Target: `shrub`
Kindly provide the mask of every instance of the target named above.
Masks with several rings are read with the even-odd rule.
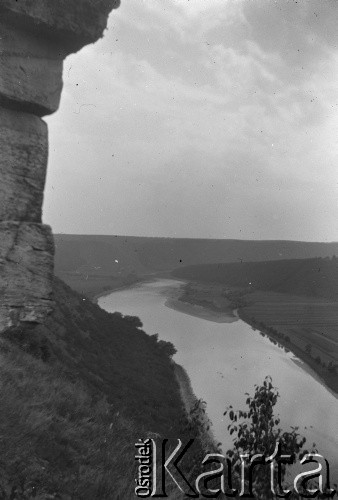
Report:
[[[293,454],[297,457],[300,457],[301,451],[306,439],[297,433],[298,427],[291,427],[291,431],[284,431],[279,427],[280,421],[279,417],[274,415],[274,408],[279,397],[278,391],[273,387],[271,377],[266,377],[262,385],[255,385],[255,391],[253,396],[247,395],[246,404],[248,409],[235,411],[230,405],[224,413],[224,415],[228,414],[230,421],[228,428],[230,435],[234,435],[234,442],[233,449],[227,451],[227,455],[232,459],[233,469],[238,478],[241,474],[241,470],[242,464],[240,455],[247,454],[251,456],[258,454],[263,454],[266,456],[271,456],[276,448],[277,441],[281,444],[282,453]],[[254,466],[253,490],[257,496],[255,497],[266,500],[271,497],[270,473],[267,473],[266,465]],[[286,472],[285,464],[282,468],[282,480],[284,479]]]

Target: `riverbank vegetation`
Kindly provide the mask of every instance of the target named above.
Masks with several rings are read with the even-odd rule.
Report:
[[[307,336],[302,334],[302,332],[294,328],[293,331],[294,335],[290,336],[290,332],[288,328],[284,328],[279,325],[273,326],[267,324],[253,316],[249,316],[247,310],[239,310],[239,317],[252,326],[254,330],[258,330],[263,336],[267,336],[272,342],[289,351],[291,351],[315,371],[330,389],[338,394],[338,359],[333,352],[323,352],[319,345],[315,342],[313,346],[309,341],[311,337],[311,331]],[[318,339],[324,341],[326,339]]]
[[[195,282],[194,284],[190,282],[182,286],[179,298],[180,302],[201,306],[217,313],[224,313],[234,317],[233,312],[234,307],[232,301],[223,293],[224,287],[221,285]]]

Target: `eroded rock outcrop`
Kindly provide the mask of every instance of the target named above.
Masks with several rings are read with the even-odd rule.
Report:
[[[52,308],[53,240],[50,228],[42,223],[41,214],[48,155],[48,127],[41,117],[55,112],[59,105],[62,88],[62,71],[64,58],[89,43],[93,43],[102,36],[110,10],[119,6],[119,0],[1,0],[0,9],[0,330],[25,322],[42,322]]]

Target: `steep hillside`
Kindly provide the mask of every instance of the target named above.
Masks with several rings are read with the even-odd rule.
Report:
[[[176,277],[204,282],[214,282],[226,285],[293,294],[326,298],[332,300],[338,299],[338,262],[337,258],[329,259],[315,258],[317,259],[298,259],[258,262],[247,262],[193,266],[177,269],[172,274]]]
[[[134,466],[135,444],[138,438],[156,433],[164,437],[196,437],[193,430],[188,431],[187,422],[174,372],[174,366],[164,347],[141,330],[140,319],[133,317],[122,317],[119,313],[110,314],[74,292],[56,278],[54,285],[54,297],[56,308],[43,325],[32,325],[26,328],[13,328],[0,335],[1,416],[0,421],[1,451],[0,472],[1,498],[27,498],[124,499],[133,498],[135,470]]]

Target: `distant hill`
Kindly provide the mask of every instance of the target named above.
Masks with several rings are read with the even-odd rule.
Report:
[[[301,295],[326,298],[334,300],[338,300],[338,258],[314,258],[312,259],[295,259],[274,261],[250,262],[190,266],[173,271],[173,275],[180,278],[205,282],[215,282],[230,286],[249,287],[258,290],[289,293],[295,295]]]
[[[132,237],[128,236],[64,235],[58,234],[55,238],[56,247],[55,266],[56,274],[63,275],[67,273],[85,273],[108,276],[127,275],[131,273],[142,275],[153,272],[168,271],[189,265],[215,263],[265,261],[287,259],[302,259],[338,255],[338,242],[328,243],[266,240],[267,241],[200,239],[166,238]]]

